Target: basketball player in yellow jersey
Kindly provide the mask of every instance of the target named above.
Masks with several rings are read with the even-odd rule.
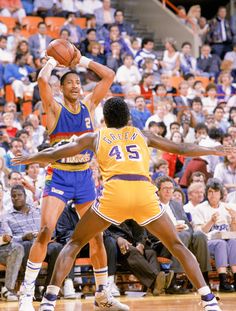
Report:
[[[47,310],[54,310],[57,295],[64,279],[69,272],[80,249],[94,236],[108,227],[111,223],[118,225],[126,219],[133,219],[145,227],[154,235],[159,238],[170,251],[182,264],[192,284],[197,288],[202,300],[202,306],[205,311],[221,311],[214,296],[205,282],[195,258],[192,254],[181,242],[173,225],[164,208],[158,204],[155,187],[151,182],[149,176],[149,153],[148,146],[166,151],[190,156],[213,155],[224,155],[236,150],[228,146],[225,152],[222,146],[214,148],[207,148],[189,144],[177,144],[147,132],[142,133],[138,129],[128,126],[129,112],[127,104],[121,98],[111,98],[104,104],[104,117],[107,127],[96,133],[85,134],[75,139],[75,141],[63,146],[49,149],[28,157],[20,156],[15,158],[12,163],[19,164],[27,164],[37,162],[49,163],[65,157],[75,155],[88,148],[96,153],[104,183],[104,188],[101,196],[93,206],[87,211],[78,224],[70,240],[60,253],[56,263],[50,286],[47,289],[46,296]],[[102,305],[102,295],[100,300],[100,293],[96,293],[96,302]],[[104,310],[113,310],[107,303]],[[99,306],[95,304],[95,309],[99,310]]]

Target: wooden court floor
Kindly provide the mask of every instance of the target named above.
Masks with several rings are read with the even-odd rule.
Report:
[[[189,294],[187,295],[175,296],[169,295],[157,297],[146,297],[142,298],[122,297],[121,301],[128,304],[130,308],[130,311],[141,311],[139,310],[151,311],[198,311],[202,310],[199,304],[199,296],[195,294]],[[60,300],[57,302],[56,311],[93,311],[93,299],[91,298],[89,299],[64,300]],[[236,311],[236,292],[231,294],[219,294],[221,305],[222,311]],[[17,303],[12,303],[0,302],[0,311],[18,311]],[[39,303],[35,303],[35,310],[38,310]]]

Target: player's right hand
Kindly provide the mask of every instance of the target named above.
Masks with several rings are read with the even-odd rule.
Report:
[[[18,154],[15,158],[11,159],[11,163],[13,166],[21,164],[30,164],[31,162],[28,156],[23,156],[22,154]]]
[[[75,66],[78,65],[80,61],[81,55],[80,51],[74,46],[74,55],[70,65],[71,68],[77,67]]]

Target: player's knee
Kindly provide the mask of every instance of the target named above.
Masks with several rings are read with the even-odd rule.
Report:
[[[47,226],[43,226],[40,231],[37,237],[37,242],[44,244],[45,243],[49,243],[49,242],[51,239],[53,231]]]
[[[93,247],[100,248],[103,244],[103,235],[100,233],[98,234],[89,241],[90,246]]]

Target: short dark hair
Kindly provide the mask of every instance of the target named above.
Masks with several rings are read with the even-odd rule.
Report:
[[[33,124],[31,122],[27,121],[25,121],[22,126],[23,130],[24,129],[29,126],[33,127]]]
[[[220,109],[221,110],[224,112],[224,108],[218,105],[214,108],[213,113],[213,114],[218,110]]]
[[[170,122],[169,128],[170,126],[170,130],[173,125],[178,125],[180,129],[181,124],[180,126],[180,123],[179,123],[175,121],[171,123]]]
[[[45,25],[46,27],[46,23],[42,21],[38,23],[37,25],[38,29],[41,25]]]
[[[23,141],[19,138],[13,138],[11,141],[10,145],[11,149],[14,142],[18,142],[22,143],[23,146]]]
[[[15,138],[19,138],[22,134],[27,134],[29,137],[29,134],[26,130],[22,129],[23,130],[18,130],[16,133]]]
[[[4,40],[2,39],[7,40],[7,36],[3,35],[0,35],[0,41]]]
[[[163,130],[163,132],[161,136],[164,137],[166,136],[167,132],[167,128],[164,122],[162,121],[158,122],[157,121],[157,126],[162,128]]]
[[[188,46],[192,47],[192,44],[190,42],[186,41],[182,43],[181,48],[182,48],[187,45],[190,45]]]
[[[26,197],[26,192],[24,186],[20,185],[14,185],[11,189],[11,195],[14,190],[18,190],[23,192],[25,197]]]
[[[60,30],[60,36],[64,30],[65,31],[66,31],[69,37],[71,34],[71,33],[69,29],[63,28]]]
[[[215,140],[220,140],[222,139],[224,135],[224,131],[220,128],[213,127],[209,129],[208,133],[209,137]]]
[[[116,16],[118,12],[121,12],[124,16],[124,11],[120,9],[117,9],[114,13],[114,18]]]
[[[155,121],[150,121],[148,125],[148,129],[149,129],[154,126],[158,126],[158,123]]]
[[[223,185],[220,181],[219,179],[215,178],[212,178],[208,179],[206,186],[206,199],[207,197],[208,191],[210,188],[216,191],[220,191],[221,196],[220,199],[222,199],[224,195],[224,192]]]
[[[193,102],[200,103],[202,105],[203,105],[202,100],[199,96],[197,96],[193,98],[191,102],[191,107],[193,103]]]
[[[167,176],[162,176],[158,178],[155,180],[155,184],[157,187],[159,191],[160,189],[162,184],[166,182],[170,182],[174,185],[173,179],[171,177]]]
[[[79,78],[79,74],[74,70],[71,70],[67,72],[61,76],[60,81],[60,85],[64,85],[63,84],[66,78],[69,74],[74,74],[78,76]]]
[[[130,114],[128,106],[126,102],[122,98],[118,97],[112,97],[105,102],[103,109],[104,118],[106,123],[107,127],[111,127],[120,128],[127,125],[130,118]]]
[[[96,34],[96,29],[94,28],[90,28],[89,29],[88,28],[86,32],[87,36],[90,32],[95,32]]]
[[[207,133],[207,135],[209,130],[206,124],[204,123],[197,123],[197,125],[195,127],[195,133],[198,133],[196,132],[202,129],[205,129]]]
[[[141,46],[142,49],[144,46],[145,45],[149,42],[153,42],[154,44],[154,40],[152,38],[146,37],[147,38],[143,38]]]
[[[206,179],[206,176],[203,172],[199,171],[196,171],[192,173],[189,180],[189,185],[193,182],[193,178],[196,177],[198,177],[203,176],[204,180],[205,183]]]
[[[145,99],[143,95],[139,95],[137,96],[136,96],[134,100],[135,102],[140,98],[142,98],[145,102]],[[236,108],[236,107],[235,106],[235,108]]]
[[[10,180],[13,174],[16,173],[20,175],[21,176],[22,176],[20,172],[18,171],[13,171],[15,170],[11,171],[8,175],[8,179]]]

